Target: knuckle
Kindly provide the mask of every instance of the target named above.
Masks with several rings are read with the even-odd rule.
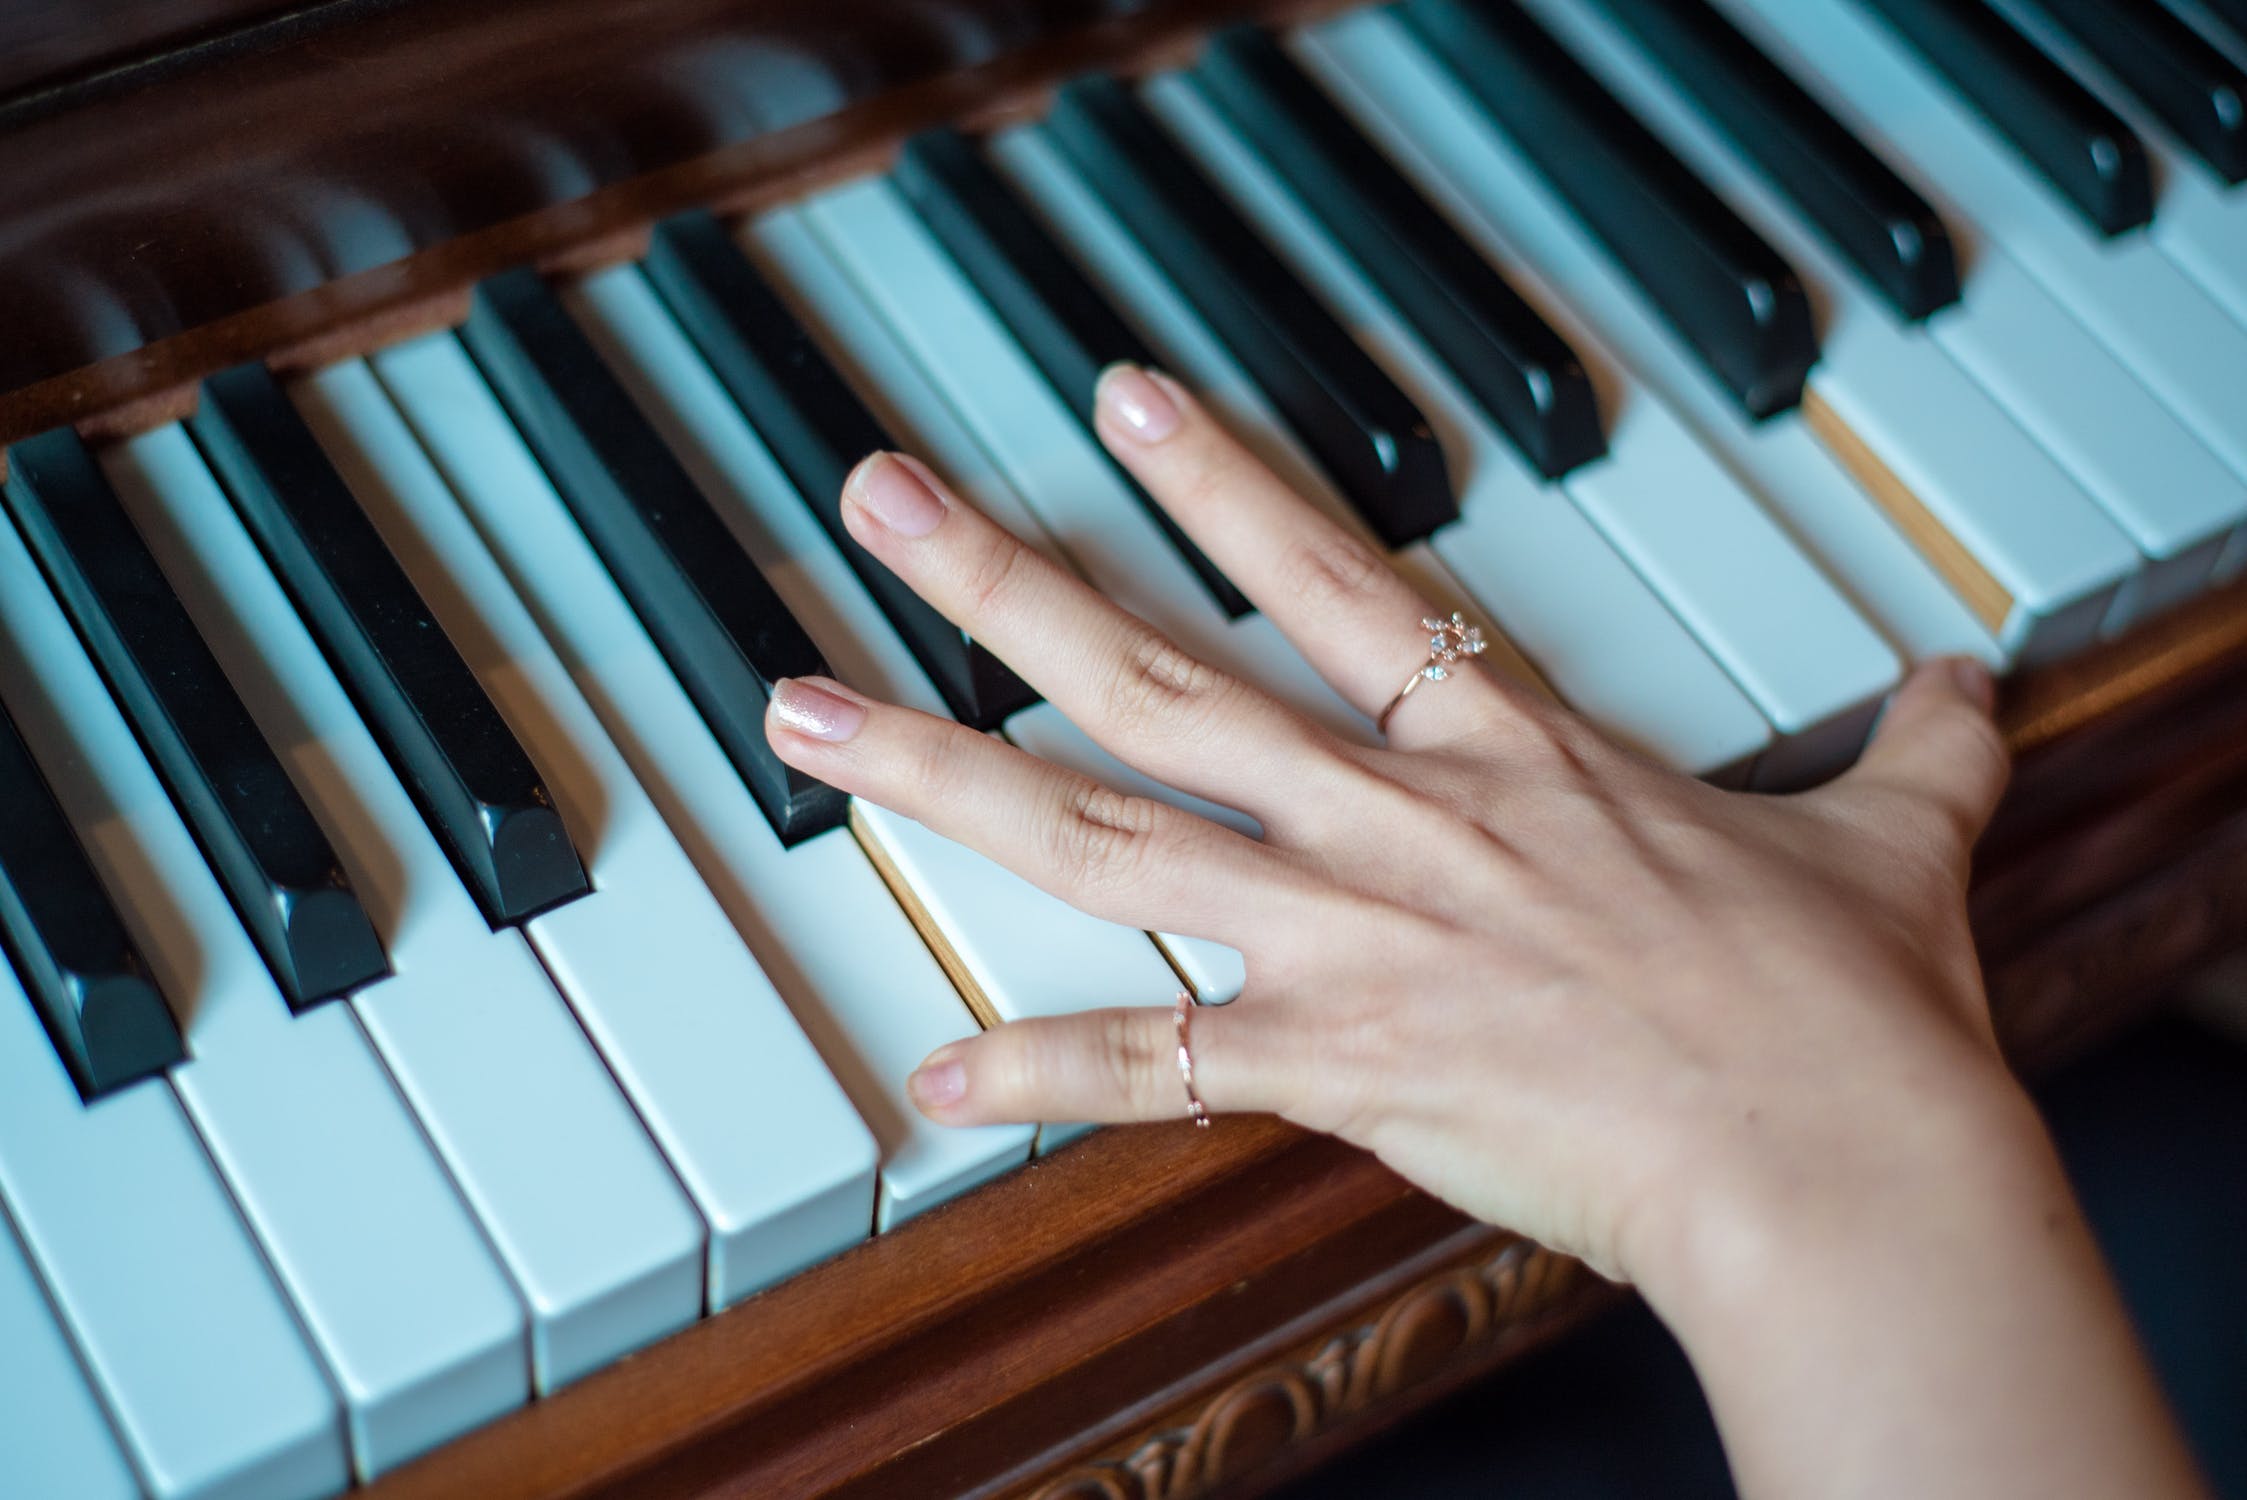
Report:
[[[1279,577],[1284,589],[1293,597],[1314,608],[1338,606],[1357,599],[1389,569],[1386,560],[1364,541],[1345,532],[1322,530],[1320,535],[1291,541],[1281,563]]]
[[[1152,1030],[1130,1011],[1106,1012],[1101,1023],[1100,1060],[1106,1074],[1104,1081],[1115,1097],[1138,1112],[1151,1112],[1165,1059],[1163,1048],[1155,1041]]]
[[[1125,645],[1123,667],[1113,677],[1109,710],[1119,720],[1159,725],[1169,729],[1198,724],[1224,695],[1229,678],[1151,628],[1137,627]]]
[[[1072,787],[1063,815],[1054,821],[1051,856],[1057,868],[1069,872],[1082,889],[1113,890],[1127,886],[1139,877],[1159,821],[1160,808],[1149,800],[1120,793],[1098,784],[1086,783]]]
[[[978,619],[986,619],[1007,607],[1020,589],[1031,552],[1001,528],[991,525],[972,556],[962,563],[961,591],[968,610]]]

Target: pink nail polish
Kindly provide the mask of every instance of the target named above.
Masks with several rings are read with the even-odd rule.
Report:
[[[784,727],[805,735],[831,742],[847,741],[858,731],[867,716],[864,705],[843,695],[838,686],[813,679],[783,679],[775,684],[770,704],[771,715]]]
[[[1178,430],[1183,420],[1177,404],[1147,372],[1133,365],[1121,363],[1108,367],[1096,387],[1096,404],[1101,415],[1141,444],[1152,445],[1166,440]]]
[[[912,467],[892,454],[882,453],[871,457],[857,468],[850,486],[862,508],[891,531],[908,538],[924,537],[945,518],[946,504]]]
[[[926,1109],[944,1107],[955,1103],[964,1096],[966,1085],[964,1065],[956,1058],[946,1058],[941,1049],[911,1075],[908,1081],[908,1090],[917,1106]]]

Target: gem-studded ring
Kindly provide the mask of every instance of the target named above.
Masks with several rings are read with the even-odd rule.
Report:
[[[1430,632],[1428,661],[1418,668],[1381,712],[1376,721],[1378,731],[1385,734],[1388,720],[1409,695],[1423,682],[1441,682],[1450,676],[1453,668],[1464,658],[1481,655],[1487,647],[1481,628],[1467,624],[1462,613],[1454,612],[1447,619],[1432,617],[1421,620],[1422,627]]]
[[[1188,1103],[1188,1116],[1201,1130],[1210,1128],[1210,1118],[1196,1088],[1191,1050],[1191,1012],[1196,1002],[1190,990],[1181,989],[1177,994],[1174,1009],[1174,1024],[1177,1041],[1177,1061]]]

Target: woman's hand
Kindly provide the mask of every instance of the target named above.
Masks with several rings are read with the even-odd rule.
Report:
[[[1967,858],[2008,774],[1987,674],[1971,663],[1929,665],[1901,688],[1858,766],[1820,791],[1784,799],[1724,793],[1643,762],[1527,688],[1470,666],[1419,688],[1390,717],[1386,749],[1346,743],[1167,640],[961,502],[914,460],[876,455],[851,476],[843,514],[857,539],[1114,754],[1165,783],[1254,816],[1261,843],[1167,805],[1116,793],[951,722],[871,701],[831,682],[789,681],[776,692],[767,733],[791,765],[925,823],[1090,912],[1134,927],[1214,938],[1245,954],[1248,984],[1237,1002],[1199,1012],[1191,1030],[1199,1091],[1212,1110],[1270,1111],[1368,1147],[1403,1175],[1461,1207],[1638,1282],[1685,1342],[1713,1401],[1743,1491],[1776,1495],[2187,1495],[2197,1486],[2035,1116],[1998,1058],[1965,915]],[[1290,492],[1170,380],[1118,367],[1099,388],[1099,431],[1112,452],[1346,699],[1372,720],[1428,655],[1423,619],[1455,603],[1420,598],[1374,551]],[[912,1078],[915,1100],[938,1121],[1151,1120],[1184,1113],[1170,1008],[1120,994],[1118,1010],[1009,1024],[937,1051]]]
[[[1266,1110],[1358,1143],[1450,1202],[1630,1277],[1692,1246],[1698,1207],[1771,1203],[1920,1157],[1898,1135],[1954,1136],[2010,1094],[1991,1036],[1963,911],[1967,854],[2007,775],[1986,673],[1967,663],[1922,670],[1900,694],[1860,766],[1824,790],[1789,799],[1729,795],[1644,762],[1528,689],[1476,668],[1422,686],[1393,713],[1387,749],[1348,744],[1181,649],[977,513],[913,460],[877,455],[852,476],[843,515],[861,542],[1112,752],[1162,781],[1254,816],[1262,843],[1163,804],[1118,794],[955,724],[865,699],[832,683],[791,682],[777,695],[769,733],[784,760],[843,789],[914,817],[1094,914],[1136,927],[1210,937],[1245,954],[1248,985],[1235,1004],[1199,1011],[1192,1030],[1199,1087],[1211,1110]],[[1373,718],[1428,655],[1422,619],[1455,603],[1420,598],[1372,549],[1292,493],[1168,379],[1119,368],[1101,386],[1100,429],[1112,451],[1348,701]],[[1170,1119],[1184,1108],[1167,997],[1117,995],[1125,1009],[1009,1025],[939,1051],[913,1078],[915,1097],[939,1121]]]

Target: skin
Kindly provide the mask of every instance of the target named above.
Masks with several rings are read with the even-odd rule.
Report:
[[[1680,1337],[1709,1393],[1742,1491],[1761,1496],[2182,1496],[2202,1493],[2038,1120],[1998,1054],[1965,915],[1968,857],[2008,775],[1987,673],[1965,661],[1924,666],[1899,691],[1859,765],[1821,790],[1785,798],[1724,793],[1645,762],[1530,689],[1473,666],[1419,689],[1393,713],[1382,749],[1343,743],[1255,689],[1198,661],[979,514],[912,458],[876,454],[852,474],[842,508],[853,536],[1116,755],[1168,784],[1252,814],[1266,832],[1261,843],[1162,804],[1121,795],[962,727],[808,678],[778,688],[767,735],[790,765],[925,823],[1089,912],[1130,926],[1214,938],[1244,953],[1249,981],[1239,1001],[1197,1012],[1192,1033],[1199,1090],[1211,1111],[1268,1111],[1363,1146],[1424,1189],[1635,1283]],[[1101,382],[1097,426],[1108,448],[1345,698],[1372,719],[1427,656],[1422,617],[1437,613],[1366,543],[1296,496],[1169,378],[1119,366]],[[1142,1006],[1003,1026],[936,1052],[911,1079],[919,1107],[941,1122],[1174,1119],[1184,1108],[1168,1006]]]

